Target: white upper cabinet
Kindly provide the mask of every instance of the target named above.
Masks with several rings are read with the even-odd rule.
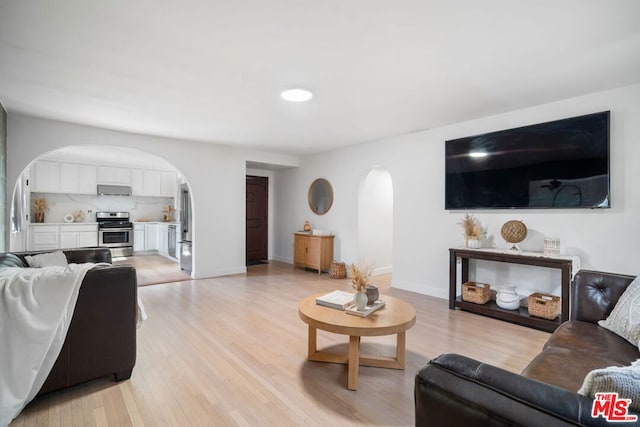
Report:
[[[130,169],[130,173],[132,192],[132,196],[140,196],[144,195],[143,180],[143,169]]]
[[[170,197],[176,197],[177,179],[177,173],[173,171],[164,171],[135,168],[91,165],[42,160],[35,162],[31,175],[31,191],[46,193],[97,194],[97,184],[128,185],[132,187],[132,195],[137,196]]]
[[[177,181],[177,175],[175,172],[167,171],[162,171],[161,174],[161,178],[160,195],[164,197],[174,197],[174,199],[176,195]]]
[[[144,170],[143,175],[143,194],[147,196],[159,196],[161,193],[161,172],[153,170]]]
[[[60,192],[60,187],[59,183],[60,175],[59,162],[37,161],[34,166],[34,173],[30,174],[31,178],[32,191],[39,192]]]
[[[36,161],[34,168],[34,172],[32,175],[32,191],[39,192],[64,193],[87,194],[96,194],[96,167],[91,165],[83,165],[79,164],[45,161]]]
[[[98,166],[98,183],[102,184],[125,185],[130,185],[131,181],[130,173],[130,169],[125,167]]]

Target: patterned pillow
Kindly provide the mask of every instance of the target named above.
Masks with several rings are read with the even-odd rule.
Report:
[[[41,254],[32,256],[26,256],[25,258],[30,267],[38,267],[36,268],[51,266],[67,266],[68,264],[65,254],[61,251],[55,251],[57,252],[45,253]]]
[[[640,349],[640,276],[637,276],[627,288],[619,299],[611,313],[607,319],[598,321],[599,325],[622,337]]]
[[[616,366],[593,370],[586,376],[582,386],[578,393],[595,399],[595,393],[602,392],[617,392],[620,398],[631,399],[629,408],[640,412],[640,358],[629,366],[619,367]]]

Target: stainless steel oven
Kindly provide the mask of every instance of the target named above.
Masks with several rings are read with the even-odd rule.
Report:
[[[96,212],[96,218],[98,225],[98,245],[110,248],[113,256],[131,256],[133,253],[133,240],[134,236],[133,229],[133,224],[129,221],[129,212]]]

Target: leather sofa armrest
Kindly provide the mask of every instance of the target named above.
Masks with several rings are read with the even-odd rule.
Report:
[[[572,284],[571,307],[571,320],[576,320],[595,323],[598,321],[607,317],[613,309],[616,303],[624,291],[633,280],[634,276],[625,275],[586,270],[580,270],[575,276]]]
[[[81,285],[62,355],[41,389],[40,394],[70,386],[107,375],[115,375],[120,378],[127,378],[131,373],[136,361],[137,278],[135,268],[130,265],[114,265],[112,266],[97,266],[87,272]]]
[[[433,360],[416,375],[414,391],[416,426],[474,426],[493,425],[547,426],[583,424],[590,425],[606,425],[603,419],[591,419],[592,400],[584,396],[527,378],[481,362],[457,354],[444,354]]]

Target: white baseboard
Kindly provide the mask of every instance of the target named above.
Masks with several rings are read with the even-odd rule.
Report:
[[[392,279],[391,287],[405,290],[435,297],[448,300],[449,296],[449,292],[448,288],[437,287],[432,285],[428,285],[423,283],[419,283],[403,281],[400,281]]]
[[[376,268],[373,270],[371,275],[374,276],[392,273],[392,267],[390,266],[386,267],[382,267]]]
[[[293,264],[293,259],[291,258],[284,257],[278,256],[274,256],[270,259],[272,260],[280,262],[289,264]]]

